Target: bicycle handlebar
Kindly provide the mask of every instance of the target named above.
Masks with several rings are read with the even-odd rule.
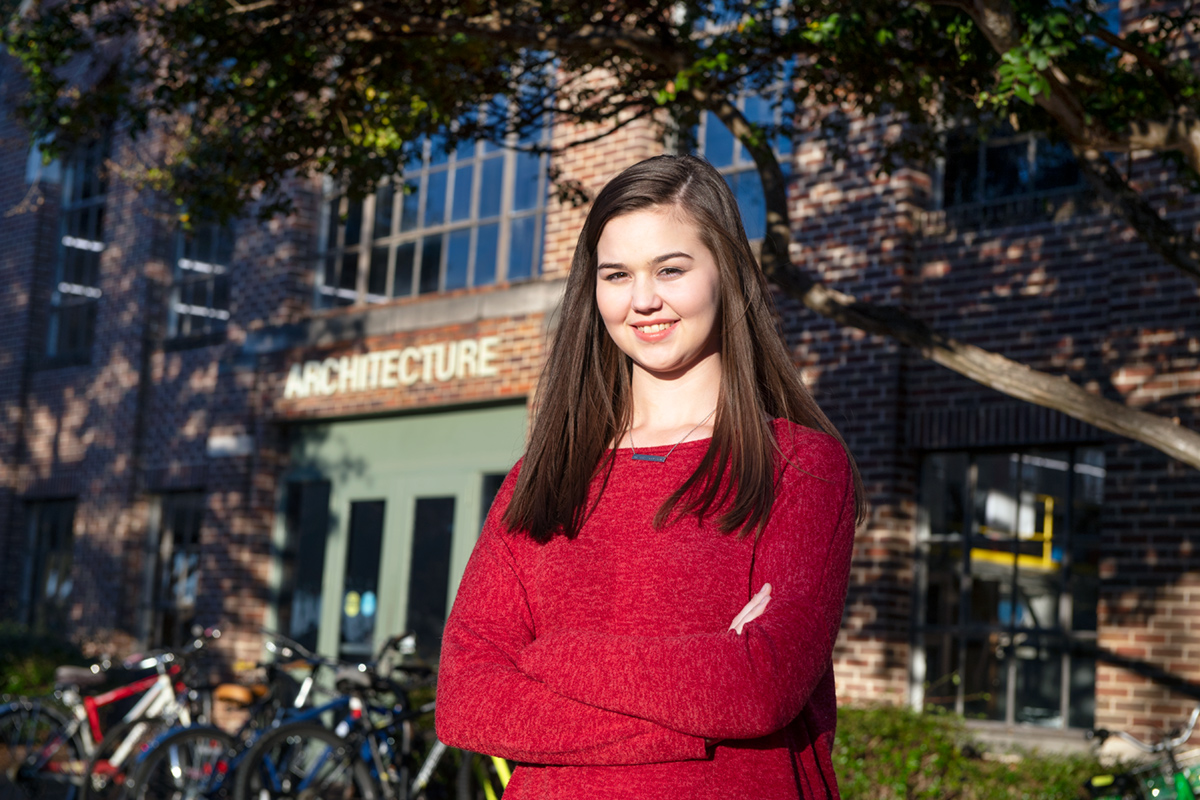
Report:
[[[1144,752],[1150,754],[1167,751],[1171,752],[1188,741],[1192,734],[1200,717],[1200,704],[1193,709],[1186,726],[1179,732],[1170,732],[1156,744],[1150,744],[1139,739],[1124,731],[1117,731],[1113,732],[1103,729],[1094,730],[1087,733],[1087,739],[1097,738],[1102,742],[1110,736],[1115,735]]]

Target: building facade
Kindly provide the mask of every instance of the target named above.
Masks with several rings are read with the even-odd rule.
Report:
[[[172,643],[194,622],[223,625],[230,657],[257,657],[264,628],[282,631],[331,654],[360,658],[385,636],[409,628],[432,659],[460,575],[500,480],[521,453],[545,347],[556,325],[558,302],[585,209],[562,205],[548,191],[548,157],[479,141],[445,153],[431,143],[400,179],[359,202],[332,193],[319,181],[295,181],[290,217],[218,227],[198,215],[185,230],[155,198],[105,177],[96,167],[128,145],[118,129],[58,166],[44,167],[9,115],[0,119],[0,277],[6,287],[0,306],[0,407],[0,605],[6,618],[72,633],[119,632],[148,645]],[[1200,517],[1200,475],[1152,450],[971,383],[890,340],[839,327],[780,296],[781,327],[814,394],[844,433],[862,471],[872,511],[858,534],[851,591],[835,658],[841,698],[949,708],[991,726],[1072,738],[1093,725],[1142,732],[1180,720],[1191,701],[1162,679],[1200,680],[1196,532]],[[851,126],[847,159],[834,159],[815,135],[779,145],[788,166],[795,263],[861,299],[902,305],[945,332],[1196,428],[1200,366],[1197,286],[1158,261],[1132,233],[1093,201],[1053,147],[1025,136],[953,143],[944,164],[875,175],[888,121],[862,119]],[[624,167],[665,150],[662,130],[647,122],[556,157],[561,175],[595,191]],[[697,148],[726,174],[758,236],[762,194],[750,161],[714,118],[698,129]],[[1178,193],[1168,203],[1175,224],[1196,228],[1196,197]],[[1130,164],[1143,186],[1172,186],[1150,158]],[[577,134],[562,125],[543,133],[558,145]]]

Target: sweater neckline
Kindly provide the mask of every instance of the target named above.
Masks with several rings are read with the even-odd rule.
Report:
[[[702,443],[706,445],[712,441],[712,437],[708,436],[674,444],[669,444],[649,446],[637,446],[637,452],[654,452],[669,451],[673,448],[680,450]],[[633,448],[627,447],[620,447],[618,448],[608,448],[607,452],[612,453],[632,452]]]

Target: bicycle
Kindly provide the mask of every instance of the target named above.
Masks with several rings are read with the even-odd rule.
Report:
[[[444,758],[449,748],[434,738],[426,750],[412,723],[435,709],[435,701],[413,705],[407,686],[392,679],[393,672],[400,672],[408,683],[430,677],[433,671],[426,666],[401,664],[399,658],[415,651],[415,640],[409,635],[388,639],[375,663],[339,668],[336,684],[348,700],[347,712],[332,729],[310,720],[288,721],[261,737],[247,753],[235,776],[234,800],[259,800],[297,796],[405,800],[430,797],[431,788],[448,786],[450,781],[435,783],[432,779],[437,768],[451,763]]]
[[[269,634],[266,647],[277,659],[255,665],[266,670],[267,681],[262,688],[227,684],[216,687],[215,696],[245,707],[247,719],[234,735],[210,725],[195,725],[166,732],[153,741],[132,769],[125,787],[125,800],[141,800],[169,798],[222,797],[229,795],[228,779],[235,773],[243,754],[272,725],[290,716],[313,718],[342,707],[345,701],[337,700],[308,712],[304,711],[314,690],[317,672],[323,668],[340,664],[310,652],[297,643],[279,635]],[[300,683],[286,670],[301,665],[309,671]]]
[[[154,674],[93,696],[83,693],[105,683],[112,663],[104,661],[89,667],[66,666],[57,668],[55,694],[43,699],[18,699],[0,707],[0,762],[4,777],[0,782],[0,800],[75,800],[76,796],[103,796],[113,779],[122,773],[153,734],[180,719],[190,724],[196,693],[181,680],[186,661],[208,641],[221,635],[216,628],[199,632],[192,642],[178,651],[165,650],[122,665],[129,670],[155,669]],[[132,707],[105,735],[99,710],[141,694]]]
[[[1166,732],[1157,745],[1144,742],[1123,731],[1111,732],[1103,729],[1087,732],[1088,739],[1097,739],[1102,743],[1113,734],[1149,755],[1162,755],[1162,758],[1124,772],[1093,776],[1084,786],[1093,800],[1196,800],[1200,795],[1200,755],[1195,751],[1181,756],[1175,751],[1189,740],[1200,716],[1200,704],[1192,712],[1185,728]]]

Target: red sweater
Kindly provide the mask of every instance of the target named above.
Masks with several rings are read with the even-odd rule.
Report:
[[[800,794],[806,798],[838,797],[830,753],[837,718],[831,657],[844,605],[855,525],[855,501],[851,473],[841,445],[832,437],[777,419],[775,434],[790,465],[783,465],[771,518],[760,539],[722,534],[691,516],[656,531],[651,522],[661,503],[693,472],[710,441],[700,440],[681,444],[665,463],[632,461],[628,450],[619,450],[606,490],[575,540],[557,537],[544,546],[504,528],[502,518],[513,491],[517,466],[502,486],[466,570],[445,630],[439,675],[437,718],[438,736],[450,745],[520,761],[504,798],[789,798]],[[774,587],[766,612],[737,635],[727,627],[751,596],[767,581]],[[665,455],[669,446],[644,450]],[[705,738],[721,740],[706,749]]]

